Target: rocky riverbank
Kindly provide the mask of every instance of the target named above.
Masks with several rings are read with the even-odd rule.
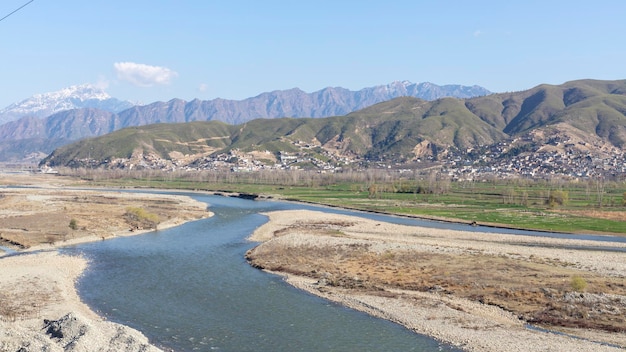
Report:
[[[52,251],[0,258],[0,351],[14,352],[21,351],[48,351],[52,352],[63,351],[88,352],[95,351],[135,351],[155,352],[161,350],[149,344],[147,338],[137,331],[122,325],[106,321],[93,312],[81,302],[74,287],[76,281],[87,266],[87,262],[84,258],[65,256]]]
[[[28,186],[28,188],[0,188],[0,245],[6,249],[0,251],[0,351],[14,352],[35,351],[73,351],[80,352],[103,351],[161,351],[156,347],[151,345],[146,337],[136,330],[103,319],[82,303],[75,289],[75,283],[89,263],[84,258],[60,255],[55,248],[90,241],[97,241],[120,236],[128,236],[179,225],[185,222],[211,216],[204,203],[183,196],[72,189],[77,180],[43,175],[0,175],[0,185]]]
[[[600,243],[588,241],[431,229],[390,224],[353,217],[306,211],[286,211],[269,213],[270,221],[256,231],[251,240],[264,242],[246,255],[253,266],[284,275],[288,283],[317,295],[401,324],[417,332],[426,334],[469,351],[518,351],[539,350],[562,351],[618,351],[626,347],[626,324],[623,313],[626,309],[626,265],[623,252],[604,251],[596,246],[626,247],[624,243]],[[528,328],[528,324],[552,331]]]

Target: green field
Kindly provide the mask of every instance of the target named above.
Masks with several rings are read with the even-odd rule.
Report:
[[[478,224],[572,233],[609,233],[626,235],[626,208],[624,204],[625,182],[595,182],[508,180],[494,180],[479,182],[459,182],[391,177],[385,174],[371,175],[315,175],[300,173],[275,172],[256,174],[217,173],[189,174],[167,174],[161,173],[126,175],[114,177],[103,175],[82,175],[94,185],[113,187],[139,187],[257,194],[266,197],[402,215]]]

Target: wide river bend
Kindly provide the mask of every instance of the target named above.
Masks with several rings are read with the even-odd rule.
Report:
[[[362,216],[382,221],[426,226],[494,231],[487,228],[471,228],[466,225],[447,224],[275,201],[253,201],[229,197],[198,194],[187,194],[206,203],[215,216],[168,229],[137,236],[120,238],[68,247],[63,251],[72,254],[80,253],[90,259],[90,266],[78,284],[79,293],[84,301],[105,318],[139,329],[156,345],[177,351],[448,351],[457,350],[431,338],[414,333],[398,325],[327,301],[289,286],[281,278],[250,267],[244,259],[245,252],[256,244],[245,239],[258,227],[267,221],[267,217],[258,213],[277,210],[308,209]]]

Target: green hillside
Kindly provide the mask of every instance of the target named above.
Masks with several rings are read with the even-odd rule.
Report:
[[[120,158],[130,158],[135,152],[154,153],[164,158],[169,158],[169,152],[179,152],[183,154],[197,154],[227,147],[232,143],[231,136],[234,126],[228,125],[222,122],[210,121],[208,122],[195,122],[176,124],[157,124],[123,129],[103,136],[84,140],[58,148],[43,161],[51,165],[72,165],[72,161],[80,159],[86,159],[102,161]]]
[[[124,129],[101,137],[85,140],[58,149],[42,162],[48,165],[77,165],[71,161],[91,159],[98,161],[126,158],[139,154],[151,154],[166,160],[182,155],[198,157],[223,153],[264,151],[278,156],[281,152],[302,153],[304,149],[327,153],[365,160],[392,160],[396,162],[405,162],[451,150],[464,150],[480,146],[487,146],[519,136],[540,136],[543,129],[550,135],[561,132],[563,141],[573,134],[582,141],[598,140],[620,148],[626,144],[626,80],[614,81],[580,80],[558,85],[541,85],[526,91],[496,94],[470,99],[445,98],[430,102],[410,97],[403,97],[384,102],[344,116],[324,118],[302,118],[258,119],[239,125],[229,125],[215,121],[174,124],[160,124]],[[541,139],[531,143],[544,143]]]

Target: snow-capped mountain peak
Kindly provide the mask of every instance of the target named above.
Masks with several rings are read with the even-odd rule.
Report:
[[[35,98],[64,99],[71,98],[78,99],[82,101],[87,100],[93,99],[102,100],[110,99],[112,97],[102,89],[94,85],[90,84],[85,84],[81,85],[75,85],[59,90],[59,91],[41,94],[37,94],[32,97]]]
[[[10,121],[26,116],[32,116],[43,118],[58,112],[68,110],[80,108],[97,108],[113,112],[118,112],[134,105],[129,102],[121,101],[112,97],[102,89],[92,84],[83,84],[68,87],[57,91],[33,95],[33,96],[20,102],[12,104],[0,111],[0,123],[4,123]]]

